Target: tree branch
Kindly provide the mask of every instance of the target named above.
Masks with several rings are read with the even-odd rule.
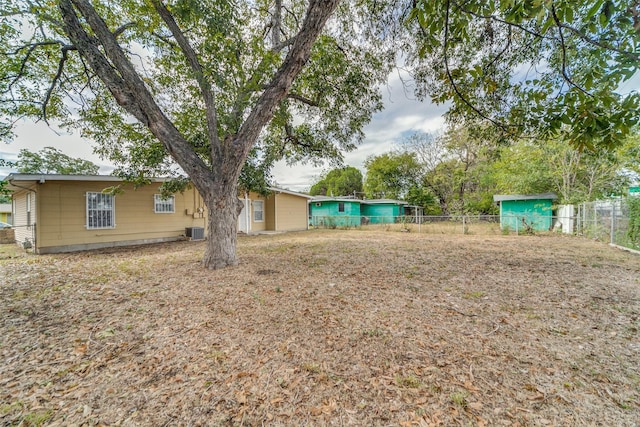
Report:
[[[217,127],[217,117],[215,101],[215,95],[211,86],[205,77],[202,67],[195,52],[184,34],[179,27],[171,14],[160,0],[152,0],[152,4],[173,35],[194,74],[201,91],[205,106],[209,140],[210,140],[212,148],[212,155],[216,157],[220,157],[220,142]]]
[[[568,30],[573,33],[581,39],[586,42],[593,45],[603,49],[618,53],[627,57],[633,60],[640,61],[640,54],[619,49],[614,46],[594,39],[587,36],[587,35],[575,28],[559,21],[555,15],[555,10],[554,13],[554,19],[558,27]]]
[[[275,47],[280,45],[280,37],[282,16],[281,12],[282,6],[282,0],[275,0],[275,6],[274,12],[272,18],[271,26],[272,38],[272,46],[275,50]]]
[[[316,101],[314,101],[300,95],[292,93],[289,93],[287,96],[288,98],[296,100],[313,107],[319,107],[319,103]]]
[[[562,76],[569,84],[577,89],[583,93],[589,96],[594,97],[580,86],[574,83],[571,78],[568,74],[566,60],[567,60],[566,53],[566,47],[561,25],[559,18],[557,17],[556,10],[554,5],[552,5],[551,12],[555,23],[558,28],[558,32],[562,51]]]
[[[520,24],[514,23],[498,17],[494,15],[485,15],[474,12],[465,8],[464,5],[457,5],[460,10],[478,18],[489,19],[493,20],[500,23],[513,27],[517,28],[528,34],[536,37],[542,39],[548,39],[555,40],[555,38],[547,36],[532,30]]]
[[[206,188],[206,185],[216,178],[199,156],[192,150],[189,144],[175,126],[164,114],[116,40],[115,36],[87,0],[59,0],[58,5],[64,20],[64,28],[73,43],[120,105],[127,111],[133,115],[153,133],[171,155],[192,179],[195,185],[200,188]],[[74,10],[75,6],[95,35],[95,37],[87,34]]]
[[[53,79],[46,93],[42,106],[42,114],[44,122],[48,125],[47,114],[46,110],[52,94],[58,82],[62,75],[64,68],[64,66],[68,58],[68,52],[71,50],[77,50],[75,46],[71,46],[67,45],[62,47],[62,55],[58,64],[58,68],[56,74]]]
[[[272,117],[279,103],[286,97],[289,92],[294,80],[300,72],[310,56],[310,52],[314,42],[320,34],[326,22],[337,6],[340,0],[310,0],[303,25],[285,59],[280,67],[239,130],[234,142],[239,145],[239,158],[244,159],[266,124]],[[238,161],[238,170],[242,167],[242,162]]]
[[[444,34],[443,57],[447,77],[454,91],[458,97],[460,99],[479,116],[481,117],[507,132],[511,133],[507,126],[488,116],[482,112],[465,97],[459,89],[452,75],[449,67],[448,58],[449,28],[450,0],[447,0],[446,5],[445,17]]]

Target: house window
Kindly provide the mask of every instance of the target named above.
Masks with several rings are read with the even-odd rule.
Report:
[[[162,195],[158,194],[154,194],[154,213],[175,213],[175,197],[171,196],[163,199]]]
[[[253,201],[253,206],[254,222],[260,222],[264,221],[264,202],[262,201]]]
[[[27,225],[28,227],[31,226],[31,198],[32,194],[31,193],[27,193],[26,198],[26,207]]]
[[[338,212],[345,212],[345,206],[344,202],[339,202],[338,205]]]
[[[97,192],[88,192],[86,195],[87,227],[89,229],[115,228],[115,211],[114,196],[109,194],[105,194]]]

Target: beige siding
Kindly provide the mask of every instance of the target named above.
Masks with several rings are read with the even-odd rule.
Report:
[[[250,222],[251,220],[250,231],[253,232],[257,232],[267,230],[267,212],[266,201],[265,197],[255,193],[250,193],[249,196],[251,205],[251,209]],[[263,221],[255,221],[255,201],[263,201]]]
[[[276,203],[276,195],[272,193],[265,201],[265,215],[266,225],[265,223],[266,230],[276,230],[277,221],[278,219],[276,215],[275,207]]]
[[[154,194],[159,194],[157,183],[134,190],[132,186],[125,186],[123,192],[116,195],[114,200],[115,210],[115,227],[106,229],[88,229],[86,214],[86,192],[100,192],[109,184],[102,182],[61,181],[48,181],[38,188],[40,207],[40,220],[38,224],[38,248],[41,253],[68,250],[85,249],[126,242],[133,243],[177,239],[184,235],[185,227],[205,227],[204,215],[198,215],[198,209],[203,206],[200,197],[193,189],[175,195],[175,213],[154,213]]]
[[[308,221],[307,208],[308,204],[306,198],[283,193],[272,196],[275,200],[275,213],[277,217],[277,226],[276,231],[291,231],[306,230],[308,227]]]

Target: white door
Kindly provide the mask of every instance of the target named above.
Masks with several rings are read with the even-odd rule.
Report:
[[[238,232],[243,232],[247,234],[249,233],[247,218],[248,207],[249,203],[248,200],[241,200],[243,204],[243,207],[241,212],[238,218]]]

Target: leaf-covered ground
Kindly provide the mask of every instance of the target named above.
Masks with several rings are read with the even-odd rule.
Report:
[[[640,257],[580,238],[548,236],[459,236],[387,232],[321,230],[277,235],[239,238],[240,267],[206,272],[199,263],[205,243],[186,242],[51,256],[8,255],[11,251],[0,252],[0,425],[214,426],[349,425],[355,426],[418,425],[505,425],[514,426],[567,425],[637,426],[640,418]]]

